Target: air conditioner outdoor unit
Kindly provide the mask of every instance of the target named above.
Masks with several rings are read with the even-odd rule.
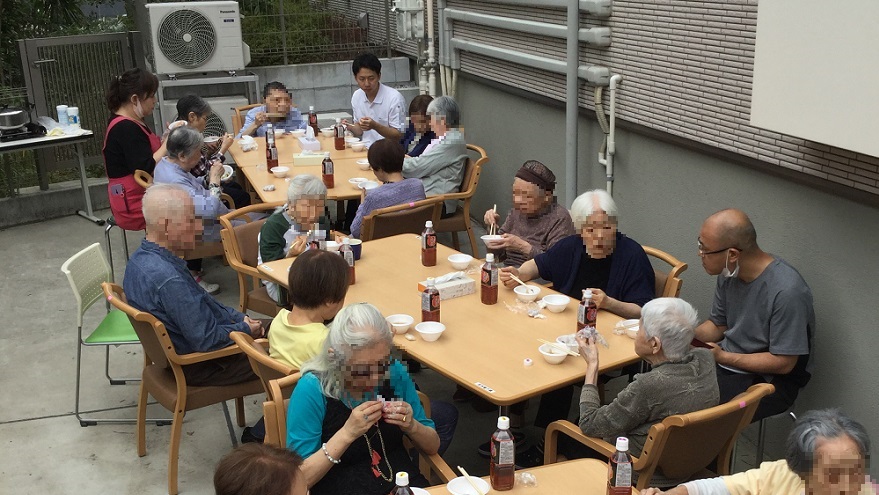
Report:
[[[249,47],[242,41],[241,28],[241,20],[238,3],[234,1],[207,1],[201,2],[155,3],[145,5],[149,12],[150,30],[156,73],[172,75],[183,73],[219,71],[235,71],[243,69],[250,61]]]

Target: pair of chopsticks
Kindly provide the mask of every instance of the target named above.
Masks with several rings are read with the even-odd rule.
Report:
[[[496,223],[492,223],[489,227],[489,235],[496,235],[497,229],[498,228]],[[496,204],[494,204],[492,212],[496,215]]]
[[[510,277],[515,281],[521,285],[527,287],[528,287],[528,284],[523,281],[516,276],[511,273],[510,272]]]
[[[486,495],[478,487],[471,476],[467,472],[462,466],[456,466],[461,473],[478,495]]]
[[[563,352],[571,356],[579,357],[580,354],[572,351],[565,345],[560,344],[556,342],[553,342],[542,339],[536,339],[542,343],[548,345],[558,351]]]

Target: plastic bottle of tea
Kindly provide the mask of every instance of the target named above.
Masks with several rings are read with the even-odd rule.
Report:
[[[341,119],[336,117],[336,123],[334,127],[335,134],[334,137],[334,146],[336,150],[345,150],[345,127],[341,123]]]
[[[436,266],[436,248],[437,240],[432,221],[428,220],[425,224],[425,228],[421,237],[422,242],[421,253],[421,260],[424,267]]]
[[[631,495],[632,491],[632,461],[628,451],[629,447],[629,440],[625,437],[618,437],[616,441],[616,451],[609,460],[608,465],[608,476],[607,495]]]
[[[396,485],[393,491],[388,495],[414,495],[414,493],[409,486],[409,477],[407,472],[398,472],[396,475]]]
[[[439,322],[440,320],[440,300],[441,300],[439,292],[435,285],[434,277],[428,277],[426,283],[426,287],[422,294],[422,322],[432,321]]]
[[[481,274],[481,301],[483,304],[490,305],[496,304],[498,299],[498,268],[495,263],[494,254],[488,253],[486,256],[486,262],[482,265]]]
[[[322,180],[325,186],[329,189],[334,188],[334,164],[331,158],[329,152],[324,152],[324,158],[322,162]]]
[[[490,454],[490,478],[491,486],[494,490],[501,491],[511,490],[514,486],[515,472],[515,443],[514,438],[509,431],[510,421],[508,416],[499,416],[497,424],[497,429],[491,437]]]
[[[314,106],[309,106],[308,120],[308,124],[313,130],[316,138],[320,133],[320,129],[318,123],[318,118],[314,108]]]
[[[345,261],[348,263],[349,269],[349,284],[354,286],[355,282],[355,263],[354,254],[350,244],[350,239],[346,237],[343,240],[342,246],[340,246],[340,253]]]
[[[278,151],[276,147],[274,130],[271,123],[267,123],[266,136],[266,170],[271,174],[271,169],[278,166]]]
[[[585,328],[591,328],[591,331],[596,329],[597,311],[597,307],[593,299],[592,291],[588,289],[582,291],[583,295],[578,310],[577,332]]]

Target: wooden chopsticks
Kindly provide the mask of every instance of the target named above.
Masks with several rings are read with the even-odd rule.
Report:
[[[542,339],[537,339],[538,341],[551,347],[561,352],[564,352],[569,355],[579,357],[580,354],[572,351],[565,345],[554,342],[549,341]]]

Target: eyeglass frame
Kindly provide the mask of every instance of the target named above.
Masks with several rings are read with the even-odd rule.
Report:
[[[741,249],[735,246],[731,246],[723,249],[712,251],[704,251],[704,246],[699,237],[697,237],[697,248],[700,259],[710,255],[721,253],[730,249],[735,249],[739,251],[743,251]]]

